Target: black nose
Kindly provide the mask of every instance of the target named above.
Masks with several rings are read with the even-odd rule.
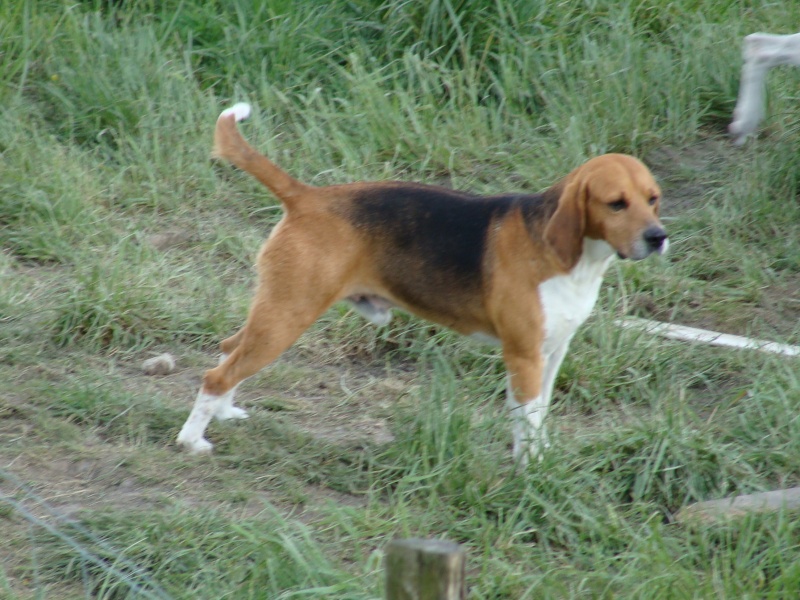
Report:
[[[653,226],[644,231],[643,238],[649,248],[653,250],[659,250],[668,236],[665,230],[659,227]]]

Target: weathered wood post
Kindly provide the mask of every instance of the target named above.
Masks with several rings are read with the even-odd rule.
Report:
[[[458,544],[441,540],[413,539],[394,540],[388,544],[385,557],[386,589],[386,600],[466,600],[465,573],[466,560],[464,551]]]

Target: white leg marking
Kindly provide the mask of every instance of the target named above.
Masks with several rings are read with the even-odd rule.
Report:
[[[507,392],[506,402],[512,421],[513,445],[513,457],[524,468],[528,462],[532,458],[541,460],[541,452],[550,446],[544,422],[547,412],[549,401],[540,395],[523,404],[517,402],[509,384]]]
[[[733,119],[729,126],[729,132],[733,137],[735,145],[741,145],[753,133],[764,116],[765,84],[766,75],[770,65],[753,53],[754,48],[746,38],[744,52],[745,60],[742,68],[739,93],[733,115]]]
[[[232,391],[222,396],[216,396],[205,393],[201,389],[190,414],[183,426],[177,438],[177,443],[182,446],[192,454],[203,454],[211,452],[213,445],[203,437],[205,430],[213,416],[226,401],[231,402],[225,397],[232,395]]]
[[[244,419],[250,417],[246,411],[233,405],[233,401],[238,385],[221,396],[211,395],[200,390],[190,414],[183,426],[177,438],[177,443],[183,447],[192,454],[206,454],[211,452],[213,445],[204,438],[205,430],[213,417],[219,420]],[[229,355],[222,353],[218,362],[221,364],[227,359]]]
[[[213,416],[217,419],[221,421],[234,419],[239,420],[249,418],[249,414],[243,409],[233,405],[233,399],[238,385],[235,388],[220,398],[217,409]]]
[[[556,378],[572,338],[570,337],[552,351],[550,355],[545,357],[542,390],[542,395],[545,405],[548,407],[552,399],[552,394]]]
[[[233,405],[233,400],[238,384],[235,388],[221,398],[214,416],[218,420],[222,421],[234,419],[240,420],[249,418],[249,414],[245,410]],[[222,364],[227,358],[229,354],[221,353],[218,364]]]

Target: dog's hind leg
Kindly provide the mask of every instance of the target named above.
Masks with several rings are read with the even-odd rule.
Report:
[[[236,386],[274,360],[300,336],[338,297],[341,274],[332,269],[324,273],[305,272],[288,257],[293,254],[285,250],[282,262],[267,261],[269,265],[264,269],[246,324],[242,330],[224,342],[222,350],[232,350],[217,367],[207,371],[193,408],[176,441],[192,453],[208,453],[213,447],[204,437],[205,430],[212,418],[246,418],[246,412],[232,405]],[[306,253],[302,260],[309,259]]]
[[[206,372],[194,406],[177,439],[178,443],[192,453],[210,452],[212,445],[204,437],[205,430],[212,418],[217,417],[221,419],[246,418],[247,413],[232,404],[236,386],[274,360],[298,338],[331,303],[329,299],[320,301],[313,305],[307,302],[308,310],[300,319],[295,311],[296,306],[289,308],[265,299],[266,293],[260,293],[257,297],[239,344],[217,367]],[[269,306],[269,316],[262,313]]]
[[[231,354],[240,343],[246,329],[243,327],[233,335],[227,338],[220,343],[221,356],[220,363],[223,362],[226,357]]]
[[[248,413],[243,409],[233,405],[233,400],[237,388],[234,388],[230,393],[225,395],[218,405],[213,417],[219,420],[245,419],[249,417]],[[221,353],[218,364],[222,364],[239,344],[244,333],[245,329],[243,328],[232,336],[222,341],[220,345]]]

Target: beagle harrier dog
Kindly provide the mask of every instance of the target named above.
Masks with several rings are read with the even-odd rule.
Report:
[[[213,446],[203,436],[210,419],[245,419],[248,413],[232,404],[237,385],[275,359],[332,304],[343,299],[374,324],[387,324],[394,306],[467,335],[500,344],[508,375],[507,403],[512,420],[514,457],[524,464],[548,444],[543,425],[557,373],[575,330],[587,319],[597,299],[603,275],[614,257],[636,260],[667,251],[668,237],[658,217],[661,192],[650,171],[638,159],[622,154],[607,154],[588,161],[543,193],[481,196],[425,184],[388,181],[313,187],[293,178],[245,142],[235,123],[250,115],[249,105],[240,103],[222,112],[216,123],[214,155],[251,174],[281,200],[285,213],[261,249],[257,260],[258,284],[244,328],[221,343],[222,358],[218,366],[206,372],[196,402],[176,441],[192,453],[208,453]]]

